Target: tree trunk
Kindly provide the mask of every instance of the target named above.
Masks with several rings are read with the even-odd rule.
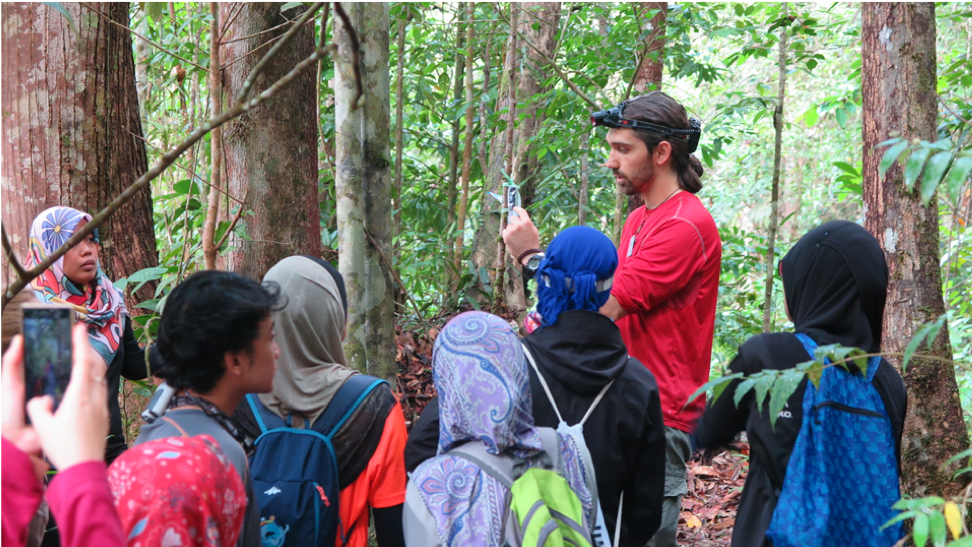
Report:
[[[222,135],[223,127],[217,127],[210,133],[211,167],[207,210],[202,237],[202,245],[205,267],[209,270],[215,269],[218,251],[215,237],[223,184],[222,167],[223,153],[224,149]],[[209,81],[211,118],[217,117],[222,112],[223,90],[221,68],[221,54],[219,40],[221,31],[219,7],[218,2],[210,2],[209,8],[212,19],[210,29],[210,52]]]
[[[406,43],[405,38],[407,21],[403,19],[398,21],[397,28],[397,57],[396,76],[395,139],[396,151],[393,196],[392,206],[393,210],[393,220],[394,232],[396,239],[400,237],[402,216],[401,205],[402,198],[403,158],[404,144],[403,111],[405,98],[404,91],[404,68]],[[400,240],[395,246],[395,257],[394,261],[396,272],[400,274],[399,270],[401,247]],[[396,286],[395,291],[396,302],[403,303],[405,299],[400,288]]]
[[[459,144],[460,120],[457,116],[452,122],[452,132],[449,150],[449,171],[447,191],[447,225],[452,225],[456,218],[456,209],[458,194],[459,160]],[[462,22],[463,18],[464,3],[460,2],[457,7],[457,17],[455,45],[455,58],[452,93],[452,104],[459,104],[463,97],[463,81],[466,55],[464,50],[465,38]],[[453,277],[450,271],[448,277]]]
[[[589,129],[581,133],[580,140],[581,157],[580,162],[581,166],[579,195],[578,206],[578,225],[585,225],[586,221],[589,198]]]
[[[232,234],[228,241],[232,248],[223,259],[227,268],[254,279],[261,279],[267,270],[280,260],[289,256],[301,254],[320,256],[321,246],[317,159],[318,131],[316,124],[316,89],[314,71],[306,71],[277,95],[272,106],[262,105],[227,124],[222,135],[225,157],[223,168],[228,194],[238,199],[246,198],[243,208],[254,213],[242,219],[248,239]],[[230,26],[226,29],[224,41],[260,33],[284,24],[288,19],[297,17],[304,8],[289,9],[285,18],[278,2],[244,3],[241,13],[230,22],[229,17],[241,7],[236,3],[220,3],[220,17]],[[248,54],[269,40],[284,34],[291,27],[284,25],[279,29],[247,39],[220,45],[220,55],[224,68],[223,76],[224,96],[228,102],[236,95],[265,51],[252,55]],[[262,89],[276,81],[315,50],[314,25],[305,25],[256,78],[253,88]],[[221,220],[230,221],[239,205],[222,195]]]
[[[889,266],[890,283],[884,322],[882,350],[902,353],[920,325],[944,314],[939,258],[938,210],[936,197],[925,207],[917,192],[905,189],[901,165],[895,164],[880,178],[879,165],[884,149],[875,149],[877,144],[891,137],[935,141],[937,113],[935,4],[914,3],[866,3],[862,5],[863,184],[866,228],[880,240]],[[904,375],[909,397],[902,447],[902,494],[913,496],[957,494],[963,483],[950,479],[958,465],[939,468],[947,459],[969,446],[952,365],[929,360],[913,359]],[[949,359],[953,357],[946,325],[926,353]],[[892,357],[891,362],[900,367],[901,360]]]
[[[473,72],[474,64],[474,51],[473,42],[475,30],[474,20],[475,2],[467,3],[466,48],[465,100],[466,100],[464,141],[462,161],[461,190],[459,198],[459,207],[457,212],[456,235],[454,250],[454,269],[461,275],[466,214],[467,215],[469,186],[471,175],[474,128],[474,76]]]
[[[788,25],[783,25],[780,30],[780,36],[778,58],[778,71],[779,87],[777,100],[773,118],[775,132],[774,153],[774,167],[771,186],[771,209],[766,258],[765,263],[766,271],[764,289],[763,332],[771,332],[771,327],[773,288],[775,273],[775,247],[777,235],[779,214],[779,198],[782,167],[782,137],[784,122],[784,112],[786,73],[786,53],[788,34]],[[782,17],[787,17],[787,4],[785,1],[782,5]]]
[[[70,27],[66,17],[44,4],[10,3],[2,4],[2,64],[6,68],[2,82],[2,213],[4,225],[21,260],[25,259],[30,224],[38,213],[51,206],[64,205],[96,213],[147,171],[147,155],[142,137],[131,35],[90,8],[97,10],[122,25],[129,26],[129,4],[108,2],[87,4],[65,3],[61,5],[72,15],[78,35]],[[102,239],[101,266],[112,281],[158,263],[150,188],[146,187],[111,216],[100,230]],[[128,306],[154,297],[154,285],[127,299]],[[4,267],[4,286],[12,279],[12,274]]]
[[[499,84],[497,109],[507,111],[507,123],[516,125],[515,138],[517,145],[513,153],[511,178],[521,187],[521,196],[524,208],[532,201],[538,163],[531,149],[543,120],[543,112],[534,101],[534,96],[542,92],[548,67],[542,55],[529,46],[513,47],[516,35],[511,29],[503,75]],[[560,4],[552,2],[526,2],[517,5],[515,28],[548,58],[554,57],[560,14]],[[489,269],[499,257],[494,252],[501,228],[501,218],[497,213],[502,207],[485,194],[482,210],[483,217],[473,243],[473,263],[479,272],[481,283],[483,269]],[[502,273],[503,308],[521,310],[526,308],[519,266],[503,258],[505,269]],[[493,139],[490,147],[487,189],[501,195],[508,161],[505,148],[510,143],[509,138]],[[516,76],[516,59],[519,49],[526,52],[522,67]],[[516,99],[510,96],[510,79],[514,79]]]
[[[340,45],[335,82],[336,103],[338,224],[341,228],[339,266],[347,285],[349,301],[349,321],[344,350],[349,366],[394,383],[395,367],[393,279],[390,267],[392,226],[390,209],[391,197],[390,149],[389,10],[387,2],[347,4],[350,19],[359,36],[361,60],[361,77],[366,96],[363,106],[352,110],[356,89],[351,66],[352,53],[349,36],[340,18],[335,20],[335,37]]]

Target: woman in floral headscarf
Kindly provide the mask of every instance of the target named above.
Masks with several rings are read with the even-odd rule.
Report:
[[[144,443],[133,448],[117,460],[108,470],[108,481],[129,547],[171,546],[194,547],[231,547],[235,544],[241,532],[247,500],[244,488],[238,474],[212,437],[202,435],[195,437],[173,437]]]
[[[439,398],[439,433],[438,455],[422,463],[409,477],[403,521],[407,545],[497,547],[512,539],[513,529],[505,524],[509,508],[509,492],[499,480],[467,459],[445,453],[466,443],[480,443],[487,454],[529,459],[544,451],[557,450],[563,474],[580,501],[590,525],[593,487],[585,482],[586,474],[570,440],[549,429],[553,442],[542,439],[543,433],[534,426],[529,372],[519,339],[508,324],[497,316],[482,312],[465,312],[451,320],[436,339],[433,356],[433,375]]]
[[[78,314],[78,319],[88,325],[89,342],[105,363],[109,394],[110,434],[106,450],[106,459],[109,464],[127,447],[123,432],[117,395],[121,376],[131,380],[139,380],[148,377],[144,351],[139,347],[123,297],[101,270],[99,259],[100,242],[96,231],[70,250],[30,283],[31,287],[42,302],[73,305]],[[52,207],[40,213],[32,223],[29,241],[30,247],[25,264],[27,268],[34,268],[62,245],[79,229],[92,219],[90,215],[69,207]]]

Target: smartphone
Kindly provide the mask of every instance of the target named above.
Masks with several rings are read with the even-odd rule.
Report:
[[[503,188],[505,189],[507,197],[507,222],[514,216],[519,217],[518,213],[514,211],[514,207],[521,207],[521,197],[518,188],[511,186]]]
[[[22,331],[24,339],[24,360],[26,391],[26,402],[34,397],[48,395],[54,399],[54,409],[58,406],[70,380],[72,365],[72,329],[76,312],[72,306],[52,304],[23,304],[22,309]]]

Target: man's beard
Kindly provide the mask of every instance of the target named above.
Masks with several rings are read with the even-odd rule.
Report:
[[[618,169],[613,169],[618,190],[625,195],[630,196],[641,194],[646,187],[651,184],[654,178],[654,172],[650,165],[645,165],[636,170],[631,177]],[[616,179],[620,176],[621,180]]]

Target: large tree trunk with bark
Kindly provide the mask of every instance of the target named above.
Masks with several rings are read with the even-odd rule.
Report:
[[[141,128],[131,34],[108,20],[129,26],[128,3],[87,3],[87,7],[68,2],[61,5],[72,15],[77,35],[64,15],[43,4],[9,3],[2,4],[2,62],[5,71],[2,81],[2,218],[20,260],[25,257],[30,224],[36,215],[50,206],[66,205],[95,214],[147,171],[147,157]],[[101,266],[112,280],[158,264],[150,190],[148,186],[114,213],[100,229],[102,239]],[[155,287],[147,287],[126,300],[130,306],[153,297]],[[12,279],[12,273],[4,267],[4,286]]]
[[[361,76],[365,97],[364,103],[355,109],[356,85],[352,67],[352,45],[346,28],[340,19],[335,20],[335,38],[340,47],[335,79],[337,144],[336,155],[337,210],[338,224],[341,228],[339,246],[339,267],[346,280],[349,300],[349,321],[344,353],[351,367],[395,383],[394,314],[392,256],[390,141],[389,8],[387,3],[360,3],[347,5],[352,26],[357,30],[360,43]]]
[[[937,113],[935,29],[935,6],[931,3],[866,3],[862,5],[863,64],[862,69],[864,154],[863,167],[866,228],[878,238],[885,252],[891,276],[883,332],[883,351],[903,352],[921,324],[935,319],[945,312],[939,264],[938,206],[935,198],[925,207],[916,191],[906,190],[900,165],[894,164],[881,178],[878,165],[885,150],[875,145],[891,137],[935,141]],[[963,485],[951,479],[956,466],[940,467],[948,458],[969,447],[953,367],[938,361],[913,359],[904,374],[909,396],[902,450],[902,493],[913,497],[955,494]],[[942,358],[952,358],[947,327],[943,328],[927,353]],[[891,362],[900,367],[901,359],[891,358]]]
[[[226,268],[258,280],[278,261],[289,256],[301,254],[320,256],[321,248],[317,163],[318,129],[316,123],[316,88],[314,71],[307,71],[298,77],[274,99],[272,106],[262,105],[227,124],[222,133],[224,158],[223,175],[229,195],[241,200],[245,197],[244,210],[254,212],[241,220],[247,239],[234,233],[228,240],[232,247],[222,259]],[[219,51],[223,68],[224,107],[233,100],[267,48],[256,54],[249,54],[268,41],[284,34],[291,27],[285,21],[299,17],[304,7],[291,8],[284,14],[279,3],[260,2],[252,3],[220,3],[221,26],[229,24]],[[256,78],[253,88],[262,89],[276,81],[315,50],[314,25],[306,25],[277,55]],[[221,196],[220,220],[231,221],[239,205],[225,196]]]
[[[516,129],[512,179],[521,187],[521,196],[524,208],[532,202],[535,191],[534,183],[538,180],[538,162],[533,151],[534,140],[543,122],[544,114],[534,97],[545,90],[543,83],[548,77],[550,69],[546,60],[555,57],[561,9],[558,2],[526,2],[517,5],[517,29],[523,40],[518,41],[517,52],[524,55],[523,63],[516,66],[516,104],[509,119],[515,121]],[[473,261],[478,270],[490,269],[491,262],[495,260],[494,244],[499,236],[500,219],[490,201],[496,202],[487,195],[484,199],[483,218],[474,243]],[[504,302],[507,309],[522,310],[526,308],[519,266],[507,259],[504,277]],[[502,195],[503,173],[505,169],[505,139],[494,139],[490,150],[488,176],[490,190]],[[510,108],[509,90],[510,80],[508,76],[502,79],[499,86],[499,109]],[[515,69],[509,65],[518,56],[508,51],[503,75],[507,75]]]

